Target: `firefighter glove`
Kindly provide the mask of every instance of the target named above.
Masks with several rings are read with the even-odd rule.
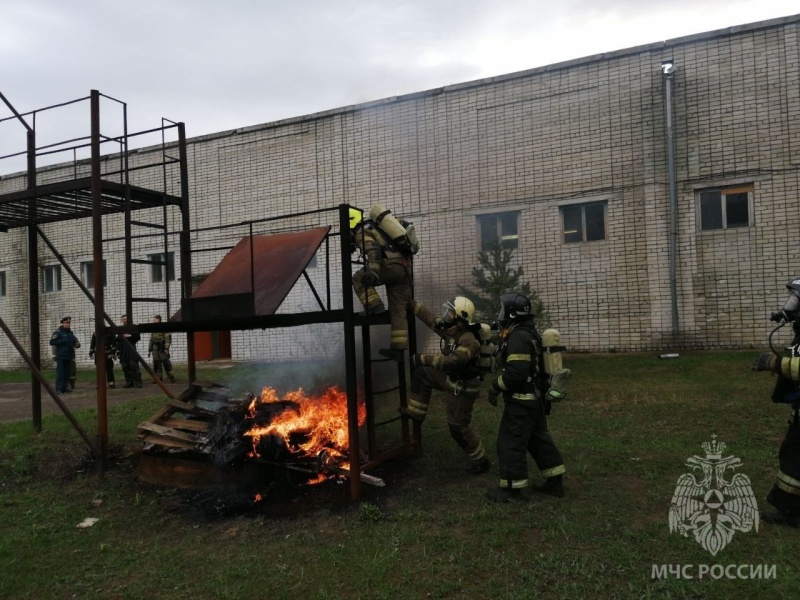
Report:
[[[750,368],[754,371],[771,371],[775,372],[776,365],[779,357],[777,355],[770,353],[762,353],[754,362]]]
[[[410,357],[410,362],[412,367],[419,367],[425,365],[425,355],[421,354],[411,354]]]
[[[168,350],[165,350],[161,353],[164,358],[169,358],[170,356],[170,354]]]
[[[369,287],[376,285],[379,279],[377,273],[371,270],[366,270],[361,277],[361,281],[364,286]]]
[[[501,392],[501,391],[493,386],[489,389],[487,400],[490,404],[495,407],[498,405],[498,398]]]
[[[95,350],[90,350],[89,355],[89,356],[92,360],[95,356]]]
[[[434,328],[438,330],[442,330],[446,329],[447,325],[441,317],[437,317],[434,322]]]

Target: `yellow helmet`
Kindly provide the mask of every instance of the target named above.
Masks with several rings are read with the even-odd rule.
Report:
[[[451,310],[455,313],[455,318],[460,318],[468,324],[473,324],[475,316],[475,307],[472,301],[465,297],[461,296],[456,296],[453,300],[448,301],[444,304],[445,312],[443,319],[445,323],[450,324],[452,321],[449,314]]]
[[[349,209],[349,225],[351,230],[361,223],[363,219],[363,212],[357,208],[351,207]]]

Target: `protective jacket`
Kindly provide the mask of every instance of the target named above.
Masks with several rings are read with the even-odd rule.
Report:
[[[137,332],[126,338],[120,334],[117,339],[117,346],[121,362],[122,361],[137,361],[134,351],[131,347],[132,345],[135,349],[135,345],[140,340],[140,336]],[[126,339],[129,343],[124,342]]]
[[[444,329],[436,326],[437,316],[428,311],[421,303],[414,301],[414,312],[416,316],[420,320],[442,339],[441,347],[443,351],[433,354],[421,354],[419,358],[421,366],[430,366],[447,374],[446,382],[449,389],[454,391],[477,394],[480,384],[478,362],[480,358],[481,345],[478,336],[479,325],[470,326],[458,321],[452,326]]]
[[[403,350],[408,347],[408,334],[407,311],[413,295],[413,259],[392,248],[381,232],[367,222],[358,226],[353,233],[356,246],[363,252],[367,260],[367,266],[356,272],[353,277],[353,287],[362,305],[367,311],[382,306],[382,301],[374,286],[385,285],[391,324],[390,347],[394,349]],[[366,285],[362,279],[369,271],[377,276],[377,281]]]
[[[57,360],[75,360],[75,348],[80,348],[80,343],[71,330],[60,326],[52,335],[49,344],[54,347],[54,358]]]
[[[500,353],[504,367],[502,373],[492,384],[495,391],[499,391],[503,393],[505,399],[526,402],[541,399],[546,392],[545,385],[542,345],[541,338],[536,330],[532,318],[521,322],[512,324],[507,333],[505,342],[502,346]]]
[[[105,353],[106,357],[112,359],[115,357],[117,350],[117,346],[113,334],[107,334],[105,337]],[[95,333],[93,333],[90,342],[90,354],[94,354],[96,352],[97,342]]]
[[[161,360],[165,358],[169,358],[169,352],[171,344],[171,333],[156,332],[151,334],[149,343],[148,350],[152,355],[154,360]]]

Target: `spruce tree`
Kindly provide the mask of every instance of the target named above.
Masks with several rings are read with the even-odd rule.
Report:
[[[505,249],[499,244],[488,251],[480,251],[477,256],[479,266],[472,268],[473,284],[477,291],[459,285],[458,290],[460,294],[472,300],[476,308],[477,317],[481,322],[490,323],[495,320],[499,312],[500,304],[500,298],[504,293],[515,291],[522,293],[530,299],[537,328],[540,331],[550,326],[550,317],[548,309],[536,293],[527,282],[522,282],[524,272],[522,267],[513,268],[511,264],[513,256],[513,250]]]

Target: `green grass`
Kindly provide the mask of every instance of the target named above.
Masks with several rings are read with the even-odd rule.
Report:
[[[662,361],[648,354],[567,356],[574,375],[569,399],[555,407],[549,426],[567,464],[567,498],[498,506],[484,501],[483,494],[496,476],[467,477],[462,456],[448,434],[442,406],[434,394],[432,413],[424,426],[422,456],[388,463],[375,473],[388,481],[385,489],[366,488],[361,502],[344,502],[347,486],[332,484],[300,493],[291,503],[266,501],[249,512],[226,518],[209,518],[192,497],[173,489],[149,486],[136,481],[133,455],[136,425],[159,409],[164,400],[155,397],[109,408],[114,464],[103,479],[97,477],[79,438],[61,416],[45,417],[43,434],[33,435],[28,421],[0,425],[0,597],[16,598],[388,598],[731,598],[791,598],[800,585],[800,531],[762,524],[759,532],[740,533],[714,558],[692,540],[668,532],[668,507],[687,456],[704,453],[699,445],[716,433],[741,460],[763,509],[777,468],[777,452],[790,411],[769,401],[773,377],[748,370],[756,352],[684,353],[680,359]],[[776,564],[775,580],[650,580],[652,564]],[[501,411],[479,401],[473,419],[488,448],[493,448]],[[252,367],[237,367],[223,373],[249,385],[257,383]],[[74,526],[89,515],[101,518],[91,529],[81,531]],[[392,425],[380,431],[380,439],[391,445],[398,435]],[[88,430],[95,431],[93,410],[77,415]],[[208,379],[220,380],[222,372],[208,373]],[[302,382],[299,370],[290,377]]]

